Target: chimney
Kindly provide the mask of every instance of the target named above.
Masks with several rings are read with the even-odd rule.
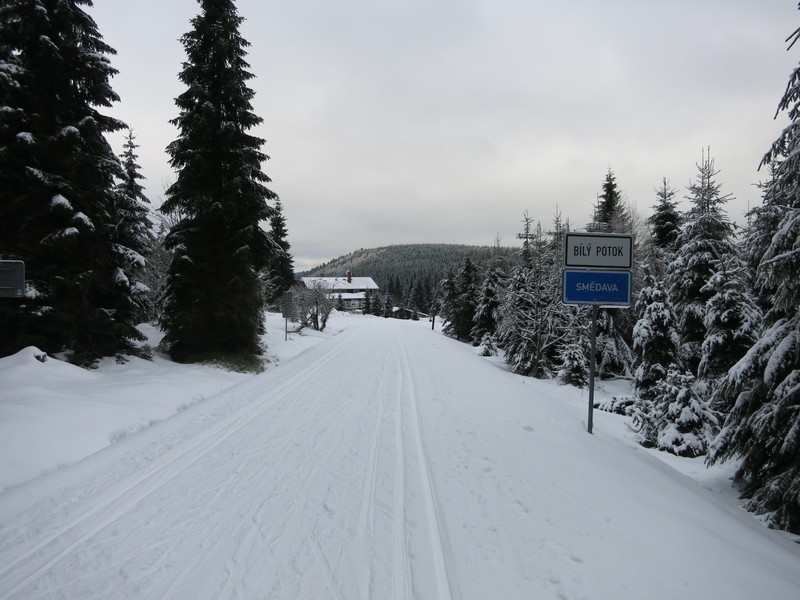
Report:
[[[346,274],[347,276],[347,283],[352,283],[352,271],[350,270],[348,270]]]

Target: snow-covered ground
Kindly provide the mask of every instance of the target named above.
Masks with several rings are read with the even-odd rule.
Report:
[[[333,317],[325,334],[302,333],[284,342],[283,321],[272,315],[267,340],[271,362],[264,373],[251,377],[208,367],[176,365],[161,357],[85,371],[52,358],[40,363],[32,348],[0,361],[0,598],[353,599],[663,599],[788,600],[800,597],[800,547],[795,536],[768,529],[743,508],[729,482],[731,465],[706,470],[701,460],[678,459],[639,448],[621,416],[594,411],[594,435],[586,433],[587,391],[508,374],[496,360],[479,357],[473,348],[444,337],[427,323],[343,315]],[[624,391],[624,383],[600,383],[596,397]]]

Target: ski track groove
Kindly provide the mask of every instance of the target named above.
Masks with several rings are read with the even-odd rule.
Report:
[[[324,354],[322,359],[315,364],[311,370],[298,373],[277,386],[276,390],[270,392],[269,397],[282,398],[287,390],[291,391],[304,381],[312,378],[324,370],[328,364],[332,363],[343,353],[349,351],[350,344],[342,344],[333,352]],[[288,525],[302,522],[302,514],[306,509],[308,503],[309,491],[317,477],[317,470],[311,470],[307,475],[304,482],[303,493],[297,496],[306,499],[304,503],[294,502],[290,510],[291,518],[284,521],[283,526],[274,537],[270,545],[273,550],[280,545],[288,537],[285,532],[297,530],[296,526],[290,529]],[[192,578],[197,571],[197,566],[192,564],[183,566],[176,575],[174,583],[163,596],[163,600],[175,599],[177,591],[187,578]],[[285,413],[285,420],[292,422],[289,431],[284,437],[290,440],[299,438],[299,429],[303,423],[293,412]],[[269,455],[273,445],[266,440],[263,444],[251,450],[247,458],[252,459],[259,458],[264,455]],[[286,463],[280,468],[274,469],[272,478],[276,481],[285,481],[291,465]],[[212,552],[205,552],[206,556],[213,556]]]
[[[417,466],[422,483],[428,534],[437,586],[436,599],[441,600],[452,600],[453,596],[451,583],[448,574],[443,540],[444,532],[439,515],[429,463],[424,446],[416,390],[414,384],[414,379],[407,353],[403,345],[398,344],[402,377],[411,387],[411,391],[408,395],[410,415],[408,421],[413,444],[415,448],[418,461]]]
[[[394,600],[409,600],[412,586],[406,526],[405,483],[405,468],[403,426],[403,376],[398,379],[397,391],[395,391],[394,450],[395,457],[393,475],[392,532],[393,566],[392,575]],[[399,364],[399,359],[394,361]]]
[[[0,569],[0,580],[10,580],[12,575],[17,575],[15,582],[0,595],[0,600],[6,600],[47,574],[52,567],[68,556],[78,547],[135,507],[193,464],[197,462],[256,418],[268,410],[272,401],[253,402],[258,399],[257,393],[254,397],[248,397],[242,409],[225,415],[217,422],[202,430],[185,443],[168,449],[127,482],[115,488],[114,492],[102,496],[69,520],[68,525],[60,527]],[[293,389],[300,382],[321,371],[349,348],[349,344],[343,343],[322,356],[309,371],[303,371],[292,375],[270,392],[269,398],[281,398],[287,389]],[[173,586],[163,597],[170,599],[173,588],[188,572],[188,566],[182,569]],[[53,552],[53,545],[62,546],[43,562],[34,559],[37,555]],[[24,566],[32,562],[39,565],[31,572]],[[232,392],[248,382],[227,389],[223,394]]]
[[[360,586],[360,597],[365,600],[371,599],[371,587],[373,579],[373,573],[372,556],[375,550],[375,505],[377,497],[378,461],[380,457],[381,441],[386,400],[388,378],[382,378],[380,387],[377,393],[378,407],[371,442],[370,458],[362,489],[366,487],[366,493],[362,494],[362,500],[359,512],[359,523],[358,536],[362,549],[362,564],[367,565]],[[388,366],[388,360],[384,360],[384,372],[389,372]]]

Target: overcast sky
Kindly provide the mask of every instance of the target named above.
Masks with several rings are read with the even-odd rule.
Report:
[[[655,189],[666,176],[685,206],[686,187],[695,177],[703,148],[710,147],[723,191],[736,197],[726,206],[732,220],[741,222],[744,211],[761,202],[757,184],[768,176],[758,162],[788,120],[773,116],[800,53],[800,47],[787,52],[785,40],[800,23],[796,0],[296,0],[289,1],[238,0],[243,35],[248,41],[254,112],[265,122],[252,133],[266,139],[264,170],[283,203],[296,269],[305,269],[357,249],[395,244],[431,242],[491,245],[498,234],[504,245],[515,245],[524,210],[548,227],[557,209],[576,229],[586,225],[609,166],[626,200],[646,218],[655,202]],[[106,42],[118,51],[111,64],[120,71],[111,83],[122,100],[109,112],[133,127],[148,195],[157,206],[174,177],[164,149],[178,134],[168,121],[178,115],[173,99],[185,90],[177,78],[186,55],[179,41],[200,9],[197,0],[96,0],[90,12]],[[122,141],[112,138],[119,153]]]

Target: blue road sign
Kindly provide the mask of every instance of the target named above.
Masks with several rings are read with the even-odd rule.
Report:
[[[609,306],[629,306],[631,298],[631,271],[593,270],[565,269],[562,272],[562,302],[566,304],[579,304]]]

